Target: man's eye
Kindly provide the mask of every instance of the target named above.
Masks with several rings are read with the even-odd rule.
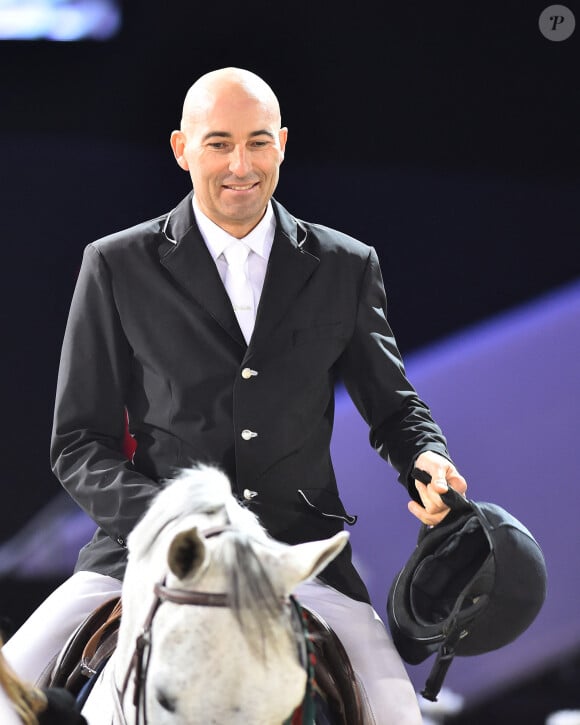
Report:
[[[209,145],[212,149],[219,150],[226,148],[226,143],[224,142],[213,142],[209,144]]]

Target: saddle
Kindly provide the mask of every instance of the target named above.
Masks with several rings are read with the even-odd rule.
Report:
[[[330,725],[363,725],[362,699],[356,676],[343,646],[333,631],[323,619],[306,607],[301,606],[314,656],[314,680],[316,689],[322,700],[326,721]],[[116,648],[122,609],[120,597],[115,597],[102,604],[90,614],[69,639],[50,672],[45,675],[42,686],[65,688],[78,699],[92,678],[100,671]]]
[[[115,597],[98,606],[79,626],[69,639],[50,670],[43,675],[42,681],[38,684],[44,687],[61,687],[78,697],[82,689],[107,661],[116,647],[122,607],[120,597]]]

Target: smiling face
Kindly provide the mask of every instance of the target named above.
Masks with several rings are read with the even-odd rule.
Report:
[[[185,99],[181,129],[171,134],[171,145],[178,164],[190,173],[196,199],[201,209],[212,221],[237,238],[243,238],[258,224],[277,185],[287,137],[287,128],[281,128],[279,105],[275,96],[267,84],[250,72],[231,68],[213,72],[204,76],[193,85]]]

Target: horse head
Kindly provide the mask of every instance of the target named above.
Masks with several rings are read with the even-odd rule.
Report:
[[[344,531],[326,540],[308,542],[291,546],[273,540],[261,526],[257,518],[232,496],[229,480],[218,470],[204,466],[185,470],[156,496],[150,508],[128,538],[129,561],[123,587],[123,611],[117,648],[107,668],[113,670],[111,676],[123,714],[119,722],[162,725],[227,724],[278,725],[288,719],[303,700],[308,678],[303,629],[289,595],[300,583],[316,576],[344,548],[349,536]]]

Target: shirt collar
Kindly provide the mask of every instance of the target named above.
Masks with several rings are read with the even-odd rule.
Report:
[[[226,248],[236,241],[242,241],[249,246],[251,250],[268,261],[274,238],[276,221],[271,202],[269,201],[264,215],[256,227],[247,235],[240,240],[234,237],[217,225],[202,212],[197,203],[194,194],[192,202],[195,218],[200,231],[214,261],[221,255]]]

